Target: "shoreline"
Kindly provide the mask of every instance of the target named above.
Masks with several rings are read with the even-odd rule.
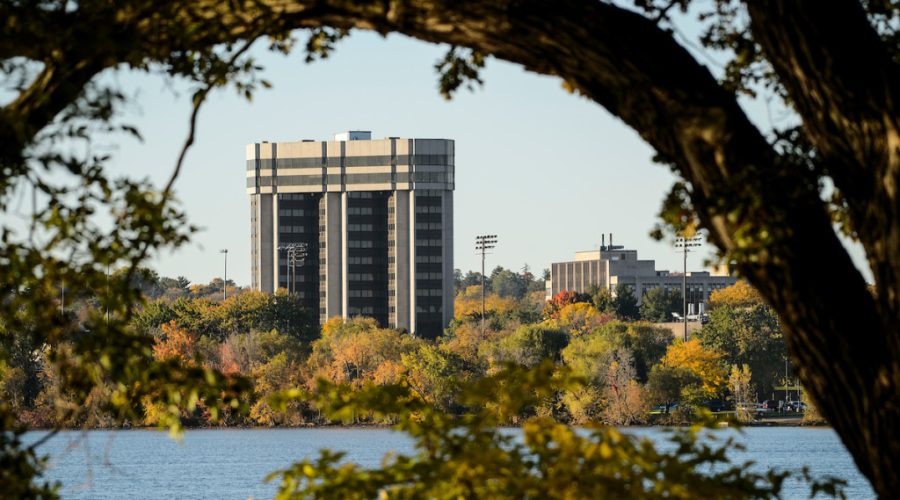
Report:
[[[360,424],[335,424],[286,425],[264,426],[228,425],[216,426],[183,426],[184,431],[223,430],[265,430],[288,429],[379,429],[394,430],[393,424],[364,423]],[[832,428],[828,423],[804,423],[800,418],[774,418],[740,423],[740,426],[734,426],[723,420],[718,427],[724,428],[763,427]],[[167,432],[167,429],[154,426],[129,426],[102,427],[92,427],[30,428],[25,429],[25,432],[82,431],[146,431]],[[663,424],[655,424],[612,426],[621,429],[629,429],[654,428],[663,429],[677,427],[688,427],[690,423],[669,425]],[[512,429],[521,428],[521,425],[507,425],[497,427],[504,429]],[[585,425],[570,425],[570,427],[590,428],[591,424]]]

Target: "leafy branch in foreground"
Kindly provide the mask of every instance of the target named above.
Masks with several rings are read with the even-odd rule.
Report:
[[[500,373],[463,387],[463,397],[471,413],[456,418],[419,399],[406,385],[368,386],[353,393],[349,387],[321,381],[314,395],[297,390],[282,394],[278,402],[283,406],[290,400],[311,398],[332,419],[348,420],[361,413],[395,420],[395,428],[414,439],[415,455],[390,454],[385,456],[380,467],[369,469],[344,461],[344,453],[322,450],[316,459],[306,459],[267,477],[270,481],[280,477],[279,499],[302,498],[771,498],[779,495],[785,480],[791,476],[809,483],[811,496],[822,493],[843,499],[843,482],[835,479],[814,480],[807,471],[754,471],[751,463],[731,464],[726,452],[743,448],[731,437],[723,439],[709,431],[715,424],[710,418],[692,427],[671,430],[669,442],[657,449],[651,441],[604,426],[582,429],[573,428],[544,417],[532,417],[523,424],[521,434],[501,428],[510,418],[563,390],[578,386],[584,382],[546,361],[532,369],[509,366]]]

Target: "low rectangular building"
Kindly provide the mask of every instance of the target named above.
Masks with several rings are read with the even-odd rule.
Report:
[[[574,261],[556,262],[551,264],[551,278],[547,285],[547,300],[561,291],[570,291],[586,293],[594,287],[610,290],[614,294],[619,285],[628,286],[633,292],[639,303],[649,290],[660,287],[681,294],[684,280],[683,274],[655,269],[655,260],[640,260],[636,250],[626,250],[624,246],[602,245],[599,250],[576,252]],[[736,284],[736,278],[725,275],[714,275],[704,271],[687,273],[686,297],[690,308],[699,313],[708,301],[710,295],[713,291]]]

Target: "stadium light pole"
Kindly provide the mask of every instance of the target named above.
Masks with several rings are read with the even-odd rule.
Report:
[[[497,241],[497,235],[478,235],[476,238],[476,251],[480,252],[482,263],[481,308],[481,335],[483,339],[485,335],[485,260],[488,253],[487,250],[495,248]]]
[[[297,285],[296,266],[300,266],[302,272],[302,266],[304,265],[307,254],[308,244],[305,242],[300,242],[296,247],[294,253],[293,268],[294,280],[294,292],[297,293]]]
[[[228,248],[224,249],[221,249],[219,253],[224,255],[224,265],[223,286],[223,301],[227,300],[227,260]]]
[[[683,300],[683,340],[688,341],[688,329],[687,306],[686,283],[687,255],[689,248],[702,246],[702,241],[700,237],[694,236],[695,237],[687,238],[683,237],[677,238],[675,244],[676,248],[682,248],[683,252],[682,296]]]
[[[289,265],[287,282],[288,286],[288,294],[297,293],[296,286],[296,268],[298,264],[302,267],[307,256],[308,244],[305,242],[289,243],[278,247],[278,250],[285,250]]]

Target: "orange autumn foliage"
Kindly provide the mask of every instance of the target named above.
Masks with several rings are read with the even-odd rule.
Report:
[[[346,320],[338,316],[327,321],[322,327],[322,337],[313,343],[312,352],[307,360],[307,365],[312,375],[310,382],[320,378],[339,383],[347,383],[354,387],[360,387],[367,383],[384,384],[398,382],[405,370],[400,363],[402,354],[412,350],[415,343],[414,337],[396,330],[379,328],[374,319],[359,317]]]
[[[157,338],[153,348],[154,355],[158,360],[177,359],[184,363],[192,362],[197,352],[197,336],[189,332],[185,329],[177,325],[174,320],[161,325],[162,338]]]
[[[607,313],[602,313],[595,308],[592,304],[585,302],[574,302],[566,305],[559,309],[556,314],[558,326],[570,331],[575,336],[581,335],[601,326],[606,323],[615,319],[614,315]]]
[[[763,300],[758,291],[745,281],[738,281],[734,285],[714,291],[710,294],[709,302],[709,306],[713,308],[721,306],[744,307],[749,307],[762,304]]]
[[[558,318],[560,313],[566,306],[577,303],[586,303],[590,301],[590,296],[586,294],[565,290],[558,293],[545,303],[543,314],[547,318],[555,319]]]
[[[724,385],[727,379],[726,372],[722,362],[723,355],[716,351],[705,348],[697,338],[685,342],[677,341],[669,346],[661,362],[665,366],[684,369],[690,371],[700,379],[704,393],[708,396],[715,396]]]
[[[473,316],[480,316],[481,312],[481,289],[480,285],[474,285],[468,287],[456,296],[454,307],[456,319],[462,319]],[[516,301],[512,298],[505,298],[495,294],[490,293],[485,295],[485,313],[504,314],[513,311],[516,306]]]

